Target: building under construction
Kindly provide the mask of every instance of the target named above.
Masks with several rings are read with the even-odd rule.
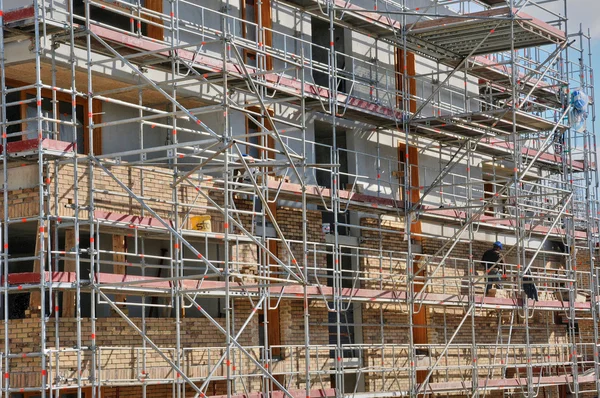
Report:
[[[569,18],[568,0],[0,0],[0,66],[2,146],[1,268],[0,398],[80,397],[363,398],[453,396],[597,397],[600,392],[599,274],[596,270],[599,216],[592,60],[589,30]],[[482,262],[482,256],[497,241],[503,246],[499,262]]]

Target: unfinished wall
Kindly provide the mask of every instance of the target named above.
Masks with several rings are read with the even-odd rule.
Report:
[[[113,385],[126,384],[146,378],[149,382],[177,378],[168,363],[150,348],[142,349],[142,337],[120,317],[100,318],[96,322],[95,343],[98,348],[98,359],[102,372],[100,376],[103,385]],[[200,380],[207,375],[210,363],[214,364],[224,351],[225,336],[219,332],[207,319],[193,319],[183,318],[181,326],[181,345],[185,348],[182,365],[188,376]],[[58,322],[61,350],[57,355],[55,343],[56,330],[53,322],[47,322],[46,344],[50,352],[47,374],[51,377],[66,377],[65,385],[72,385],[77,369],[77,354],[70,349],[76,345],[76,318],[60,318]],[[14,320],[11,327],[16,333],[10,343],[11,352],[17,354],[39,351],[40,318]],[[176,333],[174,318],[146,318],[146,335],[172,358],[174,353],[174,337]],[[40,362],[39,358],[20,358],[11,360],[10,384],[16,388],[41,384]],[[249,347],[258,345],[258,323],[255,315],[238,340]],[[239,328],[252,311],[247,300],[236,301],[236,310],[238,315],[235,320],[235,330]],[[237,353],[233,360],[240,375],[255,373],[254,365],[246,358]],[[91,353],[83,350],[82,357],[83,379],[89,376]],[[86,317],[82,321],[82,336],[88,336],[83,345],[90,344],[91,328],[90,320]],[[141,326],[141,318],[132,318],[133,322]],[[222,364],[217,371],[222,375],[226,365]],[[54,366],[58,354],[59,370]],[[225,319],[216,319],[223,327]],[[250,377],[246,382],[253,383]]]
[[[557,322],[552,312],[531,310],[529,324],[525,326],[522,310],[485,310],[475,309],[466,316],[466,308],[435,307],[429,305],[427,312],[428,335],[430,345],[429,359],[434,362],[441,356],[439,367],[433,374],[434,380],[438,382],[455,381],[470,377],[472,371],[471,366],[476,360],[480,377],[504,374],[508,377],[526,377],[525,368],[529,362],[526,347],[526,333],[529,333],[529,341],[531,345],[531,363],[551,362],[559,364],[569,361],[570,346],[568,343],[567,326]],[[565,374],[565,367],[558,365],[546,367],[542,376]],[[452,345],[444,354],[444,348],[458,328],[458,333],[452,341]],[[474,335],[470,326],[475,321],[476,329]],[[539,370],[535,370],[533,375],[539,375]],[[473,341],[477,351],[473,351]],[[465,321],[459,330],[458,326]]]

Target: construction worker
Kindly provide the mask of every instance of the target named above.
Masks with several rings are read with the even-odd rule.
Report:
[[[501,251],[503,247],[502,243],[500,241],[496,241],[493,245],[493,248],[486,251],[483,256],[481,260],[485,266],[486,272],[487,283],[486,284],[485,294],[486,296],[494,283],[498,289],[502,289],[502,285],[500,283],[502,274],[504,273],[503,268],[504,264],[500,261],[501,257]]]
[[[537,301],[539,301],[538,293],[537,288],[531,276],[531,274],[530,270],[527,270],[527,272],[523,278],[523,290],[526,296],[530,299]]]
[[[241,167],[237,167],[233,169],[233,174],[235,178],[235,183],[251,183],[251,180],[249,176],[246,172],[245,168]],[[253,175],[257,169],[251,166],[255,162],[255,158],[250,155],[244,153],[242,156],[245,161],[248,165]],[[240,159],[240,164],[242,163]]]

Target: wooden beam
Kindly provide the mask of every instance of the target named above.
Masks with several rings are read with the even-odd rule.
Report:
[[[121,276],[110,273],[96,273],[97,283],[113,285],[120,282],[130,282],[142,288],[162,289],[162,295],[171,297],[172,282],[159,277],[132,275]],[[396,303],[400,300],[406,300],[407,292],[400,290],[384,290],[357,288],[342,288],[340,295],[358,301]],[[447,306],[459,308],[463,308],[468,299],[468,295],[456,294],[429,293],[425,292],[422,297],[427,305]],[[474,300],[475,304],[490,309],[505,309],[512,310],[523,307],[522,299],[478,296]],[[284,287],[280,286],[273,286],[269,288],[272,295],[282,295],[285,300],[299,300],[303,295],[304,291],[302,286],[289,285]],[[40,282],[40,273],[25,272],[23,273],[9,273],[9,285],[35,284]],[[45,280],[57,283],[72,283],[76,281],[76,276],[74,272],[45,272]],[[539,310],[563,311],[569,308],[569,302],[557,300],[541,300],[535,303]],[[329,300],[333,300],[333,288],[324,286],[308,288],[309,300],[320,300],[324,297]],[[206,289],[221,293],[220,297],[224,297],[225,282],[205,280],[201,286]],[[198,287],[198,279],[183,279],[179,281],[182,289],[190,289],[196,291]],[[590,311],[590,301],[587,302],[575,302],[576,311]],[[255,287],[249,287],[242,289],[253,296],[259,294],[259,289]],[[599,295],[596,300],[600,300]]]
[[[93,150],[95,155],[102,155],[102,127],[94,127],[93,134]],[[102,121],[102,105],[101,101],[97,100],[92,100],[92,118],[94,125],[99,125]],[[88,137],[87,128],[84,131],[84,137]],[[85,148],[86,153],[88,153],[89,147]],[[86,122],[86,128],[87,126],[87,118],[85,118]],[[86,105],[83,109],[87,109]]]
[[[272,22],[271,7],[270,0],[263,0],[261,7],[261,18],[262,26],[264,34],[264,43],[266,47],[272,47]],[[273,64],[271,56],[266,56],[266,70],[273,70]]]
[[[30,315],[37,314],[41,314],[42,309],[41,306],[41,295],[39,290],[35,289],[30,293],[29,306],[28,310]],[[35,255],[38,256],[41,250],[40,240],[45,238],[45,221],[38,221],[38,227],[36,233]],[[41,265],[39,259],[35,259],[33,266],[33,273],[39,275],[41,270]]]
[[[409,196],[408,200],[412,203],[417,203],[420,199],[419,156],[417,147],[409,146],[407,151],[406,144],[400,143],[398,149],[400,163],[404,163],[406,166],[405,173],[410,167]],[[413,323],[416,327],[412,329],[413,341],[416,344],[428,344],[427,327],[427,306],[414,305],[414,312],[412,316]],[[415,273],[415,282],[414,287],[415,293],[421,292],[426,278],[425,270],[417,273],[420,267],[422,256],[416,254],[413,264],[413,270]],[[410,232],[416,234],[410,238],[418,242],[422,242],[422,226],[420,220],[410,224]],[[425,381],[428,372],[424,370],[416,371],[417,382],[421,383]],[[402,179],[405,175],[401,173]],[[401,179],[400,184],[404,183]]]
[[[150,24],[147,24],[147,36],[159,40],[164,40],[164,28]],[[145,4],[146,8],[159,13],[163,13],[163,0],[146,0]],[[162,24],[162,19],[153,17],[148,17],[148,21],[149,20],[153,22]]]
[[[403,93],[405,82],[403,78],[404,76],[408,77],[408,90],[410,97],[408,98],[409,102],[409,110],[411,113],[415,113],[417,109],[416,97],[417,91],[416,81],[414,77],[409,76],[416,76],[416,61],[415,54],[411,52],[406,52],[406,62],[405,64],[404,50],[400,49],[396,49],[396,60],[395,64],[397,73],[396,78],[396,87],[399,93]],[[402,94],[398,94],[397,99],[397,106],[402,109],[403,107],[403,99]]]
[[[126,237],[121,235],[113,235],[112,240],[112,249],[114,253],[113,256],[113,261],[116,263],[125,263],[126,261],[125,255],[120,253],[126,252]],[[126,275],[126,266],[123,264],[113,264],[113,273],[117,275]],[[126,295],[122,294],[115,294],[114,299],[117,302],[126,302]],[[127,314],[127,309],[125,305],[119,305],[119,308]],[[113,316],[117,316],[116,312],[113,312]]]
[[[76,302],[75,293],[74,291],[63,291],[62,302],[62,317],[69,318],[75,317]],[[76,245],[75,232],[72,228],[65,231],[65,242],[64,247],[66,252],[75,250]],[[75,256],[72,254],[66,254],[64,262],[64,272],[76,272],[76,265]]]
[[[242,20],[257,24],[259,28],[264,34],[264,38],[258,37],[259,41],[264,39],[264,44],[267,48],[272,46],[272,9],[270,0],[262,0],[260,10],[260,16],[261,24],[258,24],[259,18],[258,0],[241,0],[242,16]],[[256,60],[257,54],[255,51],[244,49],[243,53],[245,62],[249,62],[249,58],[254,57]],[[250,29],[254,29],[254,24],[252,26],[242,22],[242,34],[244,38],[247,38],[247,31]],[[272,60],[271,56],[267,55],[265,68],[268,70],[273,70]],[[249,13],[249,9],[253,9],[253,13]]]
[[[280,315],[280,306],[275,307],[277,308],[267,310],[268,324],[269,322],[268,331],[268,338],[269,346],[277,346],[281,345]],[[276,256],[278,256],[278,242],[274,239],[268,239],[268,249]],[[272,356],[281,356],[281,351],[280,347],[274,347],[272,350]],[[277,304],[277,299],[271,299],[269,306],[270,307]],[[275,264],[275,261],[269,256],[268,261],[269,264]]]
[[[272,356],[278,359],[282,359],[282,352],[280,347],[272,347],[275,346],[280,346],[282,342],[281,339],[281,328],[280,311],[281,305],[279,305],[273,309],[268,309],[267,314],[268,328],[268,332],[267,334],[269,347],[271,347]],[[275,256],[279,257],[278,241],[274,239],[268,239],[268,248]],[[269,207],[273,213],[276,220],[277,218],[277,203],[270,203]],[[277,375],[274,376],[277,381],[283,385],[285,385],[285,375]],[[277,304],[277,299],[270,299],[269,308]],[[269,265],[277,263],[269,256],[266,261]],[[274,385],[274,390],[280,389]]]

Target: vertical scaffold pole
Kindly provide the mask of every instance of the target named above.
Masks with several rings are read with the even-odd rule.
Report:
[[[10,361],[9,357],[10,351],[9,326],[9,303],[8,286],[9,264],[8,213],[9,209],[8,204],[8,166],[7,133],[8,129],[6,125],[7,121],[7,107],[6,78],[5,73],[0,73],[0,82],[2,93],[1,104],[2,142],[2,158],[3,188],[2,192],[3,198],[2,231],[2,236],[0,240],[2,243],[2,252],[3,298],[3,313],[4,317],[3,321],[4,333],[4,353],[2,375],[2,383],[4,395],[9,397],[10,379]],[[0,29],[0,70],[5,71],[5,60],[4,29]],[[4,1],[0,0],[0,21],[4,26]]]

